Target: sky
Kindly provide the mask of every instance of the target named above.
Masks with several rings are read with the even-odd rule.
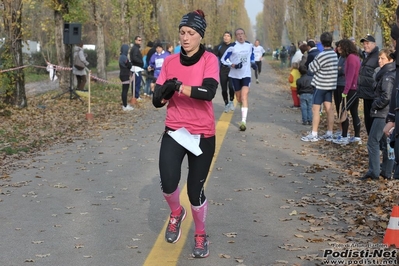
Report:
[[[256,24],[256,15],[261,12],[262,12],[263,8],[263,0],[245,0],[245,7],[250,18],[252,26]]]

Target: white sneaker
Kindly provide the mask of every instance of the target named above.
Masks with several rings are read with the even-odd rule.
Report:
[[[356,143],[360,145],[361,144],[362,144],[361,138],[359,137],[352,137],[349,139],[349,143]]]
[[[323,139],[327,141],[333,141],[333,135],[332,134],[330,135],[324,134],[326,135],[321,136],[320,139]]]
[[[259,84],[259,80],[257,79],[256,78],[256,83]]]
[[[301,141],[310,142],[316,142],[320,139],[316,136],[315,136],[310,133],[311,134],[306,135],[308,136],[301,137]]]
[[[122,107],[123,111],[131,111],[135,109],[131,106],[129,105],[128,104],[125,108],[124,106]]]
[[[333,138],[336,139],[337,139],[342,136],[342,132],[341,131],[337,131],[333,134]]]
[[[340,136],[339,138],[333,140],[332,142],[336,144],[342,145],[346,145],[349,144],[349,140],[348,137],[344,137]]]
[[[227,113],[229,112],[230,108],[230,103],[229,103],[225,105],[224,112]]]
[[[230,110],[232,111],[236,110],[235,109],[233,101],[231,101],[229,102],[230,108]]]

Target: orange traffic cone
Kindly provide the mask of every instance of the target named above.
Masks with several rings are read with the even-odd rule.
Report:
[[[394,245],[398,248],[399,248],[399,206],[394,206],[392,212],[386,232],[383,241],[383,243],[389,246]]]

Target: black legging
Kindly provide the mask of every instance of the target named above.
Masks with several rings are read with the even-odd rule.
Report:
[[[208,138],[201,138],[199,146],[203,153],[198,156],[196,156],[177,143],[169,134],[164,133],[162,139],[159,158],[159,165],[161,182],[161,186],[163,193],[170,194],[174,192],[177,188],[181,177],[181,169],[183,160],[186,154],[187,155],[189,168],[187,180],[187,191],[190,203],[194,206],[199,206],[204,202],[206,198],[204,194],[204,184],[207,178],[208,174],[215,150],[215,136]]]
[[[229,67],[220,66],[220,83],[222,90],[222,96],[226,106],[229,102],[229,99],[232,101],[234,100],[234,93],[235,93],[231,82],[228,76],[230,69]],[[229,93],[230,99],[229,97],[228,99],[228,94],[227,89],[229,89]]]
[[[124,108],[125,107],[127,106],[127,97],[129,89],[129,82],[127,82],[122,84],[122,91],[121,96]],[[120,77],[119,77],[122,82],[129,81],[130,77],[129,75],[120,75]]]
[[[261,73],[262,61],[255,61],[257,68],[255,70],[255,78],[258,79],[258,74],[259,74]]]
[[[357,96],[357,92],[354,90],[349,90],[347,97],[346,110],[349,110],[351,115],[353,124],[354,132],[354,137],[360,137],[360,119],[358,113],[359,99]],[[343,122],[341,123],[342,129],[342,135],[343,137],[347,137],[348,130],[349,126],[349,120],[348,118]]]

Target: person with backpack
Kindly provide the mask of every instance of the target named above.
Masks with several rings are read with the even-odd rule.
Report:
[[[280,59],[281,63],[280,67],[283,68],[283,67],[287,67],[288,51],[285,47],[286,46],[283,46],[280,52]]]
[[[132,65],[128,57],[129,46],[127,44],[123,44],[121,47],[120,51],[119,64],[120,72],[119,77],[122,83],[122,94],[121,92],[122,104],[123,104],[122,109],[124,111],[130,111],[134,109],[129,103],[128,105],[127,98],[129,89],[130,81],[130,70],[132,66]]]
[[[78,90],[83,91],[87,80],[85,67],[89,65],[89,63],[86,59],[86,55],[84,53],[83,46],[83,42],[80,42],[79,44],[74,47],[74,56],[73,54],[74,62],[72,71],[75,76],[76,76],[77,82],[77,86],[76,90]]]

